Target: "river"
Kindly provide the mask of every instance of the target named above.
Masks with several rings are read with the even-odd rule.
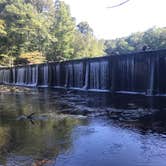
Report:
[[[0,93],[0,165],[7,166],[91,166],[165,166],[166,150],[166,127],[165,98],[154,98],[127,96],[122,96],[118,95],[114,96],[102,93],[84,92],[79,92],[49,89],[31,89],[31,90],[19,92],[10,92]],[[33,112],[32,119],[25,118]]]

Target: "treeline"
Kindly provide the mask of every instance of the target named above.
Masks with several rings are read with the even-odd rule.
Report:
[[[94,35],[92,29],[87,22],[82,22],[76,25],[76,20],[71,15],[69,6],[62,1],[58,0],[0,0],[0,66],[9,66],[19,64],[40,63],[50,61],[58,61],[72,59],[105,55],[120,54],[132,52],[142,51],[142,49],[151,50],[161,49],[166,48],[166,28],[152,28],[145,32],[141,32],[135,33],[127,37],[115,39],[116,40],[98,40]]]
[[[95,38],[93,31],[90,27],[87,22],[82,22],[77,25],[75,19],[71,15],[69,6],[62,1],[56,0],[57,1],[49,0],[0,0],[0,65],[3,66],[11,65],[15,64],[40,63],[48,61],[55,61],[71,59],[89,56],[96,56],[103,55],[104,46],[104,42]]]
[[[133,34],[127,37],[120,38],[112,40],[106,40],[105,43],[105,51],[108,55],[115,54],[122,54],[134,52],[144,51],[162,49],[166,49],[166,27],[162,28],[158,28],[154,27],[144,32],[133,33]]]

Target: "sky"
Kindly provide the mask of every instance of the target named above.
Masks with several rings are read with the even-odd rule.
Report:
[[[155,26],[158,27],[166,27],[166,0],[131,0],[125,4],[121,6],[114,8],[106,8],[114,5],[116,5],[126,0],[64,0],[70,7],[72,16],[76,18],[76,22],[78,23],[82,21],[87,21],[93,30],[96,37],[100,39],[113,39],[121,37],[127,36],[135,32],[142,32],[146,30]]]

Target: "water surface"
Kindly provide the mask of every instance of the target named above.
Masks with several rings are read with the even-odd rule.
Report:
[[[118,96],[112,97],[107,94],[85,93],[69,91],[57,91],[52,89],[48,90],[38,89],[32,89],[31,91],[23,92],[9,92],[0,94],[0,164],[6,166],[34,166],[38,165],[61,166],[144,166],[165,166],[166,150],[166,126],[165,99],[161,98],[151,99],[140,97],[126,97]],[[23,115],[28,115],[35,111],[34,119],[31,121],[27,119],[18,119]]]

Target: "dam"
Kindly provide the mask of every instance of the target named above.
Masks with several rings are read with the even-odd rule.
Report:
[[[120,55],[116,55],[100,57],[66,61],[60,62],[54,62],[42,64],[32,65],[18,66],[7,68],[0,68],[0,84],[16,86],[39,87],[50,87],[72,89],[82,90],[89,91],[108,92],[113,93],[140,94],[149,96],[158,95],[165,95],[166,93],[166,50],[158,50],[154,51],[147,51],[135,53]]]
[[[166,80],[165,76],[166,70],[166,50],[154,51],[112,56],[48,63],[43,64],[18,66],[0,69],[0,102],[0,135],[1,139],[0,144],[0,165],[7,165],[18,166],[29,165],[70,166],[111,166],[165,166],[166,146],[165,147],[166,131],[166,96]],[[129,94],[142,94],[140,95],[125,95]]]

